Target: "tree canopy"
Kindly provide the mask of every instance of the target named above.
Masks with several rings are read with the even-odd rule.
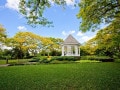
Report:
[[[0,23],[0,42],[4,42],[7,36],[6,31],[6,30]]]
[[[80,10],[77,15],[78,19],[82,19],[80,26],[80,30],[84,32],[89,31],[87,30],[91,30],[93,31],[97,29],[95,28],[98,28],[101,23],[111,23],[115,18],[120,19],[120,0],[80,0],[80,2],[77,2],[77,3],[80,8]],[[28,24],[33,25],[40,24],[38,25],[49,26],[53,23],[48,20],[48,19],[44,17],[44,13],[45,9],[51,7],[52,1],[54,4],[61,5],[64,7],[66,4],[66,0],[20,0],[20,4],[19,5],[20,11],[26,18],[28,22]],[[70,0],[72,1],[74,0]],[[120,24],[120,21],[119,22]]]
[[[46,8],[50,8],[52,3],[50,2],[52,2],[58,5],[65,5],[66,3],[66,1],[64,0],[20,0],[19,6],[20,10],[21,13],[25,16],[28,21],[28,24],[33,25],[39,24],[40,25],[47,26],[45,25],[49,26],[53,23],[49,21],[48,20],[48,19],[43,16],[44,11]]]
[[[82,49],[83,50],[87,52],[89,53],[87,54],[102,55],[113,57],[120,57],[120,23],[118,23],[119,21],[118,19],[114,19],[110,25],[103,29],[99,30],[95,37],[87,42],[86,43],[86,44],[81,47]]]
[[[84,33],[85,32],[89,30],[90,30],[94,31],[101,23],[110,23],[114,21],[114,19],[119,19],[118,23],[120,23],[120,0],[81,0],[81,2],[79,4],[80,10],[78,14],[77,13],[77,17],[82,19],[82,20],[80,27],[80,31],[81,29]]]

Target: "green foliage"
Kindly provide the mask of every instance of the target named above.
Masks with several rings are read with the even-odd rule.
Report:
[[[83,52],[83,55],[95,55],[104,56],[108,56],[112,58],[120,58],[120,28],[119,17],[118,19],[114,19],[110,25],[105,28],[98,31],[95,37],[86,42],[82,47],[81,45],[81,52],[82,50],[81,54],[81,56]]]
[[[83,63],[98,63],[102,61],[92,60],[81,60],[76,62]]]
[[[116,64],[117,63],[120,63],[120,59],[115,59]]]
[[[80,59],[80,57],[70,56],[55,56],[51,58],[51,60],[55,60],[62,61],[66,60],[69,61],[75,61]]]
[[[56,50],[52,50],[50,53],[50,56],[61,56],[61,51]]]
[[[95,60],[105,62],[114,62],[114,59],[110,57],[106,56],[81,56],[81,60]]]
[[[51,2],[53,2],[58,5],[65,5],[66,4],[65,0],[52,0],[54,1],[46,0],[20,0],[19,6],[20,10],[20,11],[25,17],[28,21],[28,24],[33,25],[37,25],[37,24],[45,26],[52,26],[52,22],[48,21],[44,16],[44,11],[46,8],[50,8],[51,6]]]
[[[66,60],[62,61],[58,60],[53,60],[49,63],[52,64],[66,64],[77,63],[74,61],[70,61]]]
[[[13,48],[11,52],[12,52],[12,58],[15,59],[23,59],[23,58],[25,54],[24,54],[23,50],[18,47],[14,47],[16,48]]]
[[[84,33],[85,32],[92,29],[92,31],[96,30],[96,29],[100,24],[101,23],[108,23],[113,22],[114,19],[120,17],[120,1],[118,0],[81,0],[79,5],[80,9],[79,14],[78,12],[77,17],[82,19],[82,22],[80,26],[80,31],[81,29]],[[116,24],[115,26],[117,26]],[[120,21],[119,22],[120,24]]]
[[[59,55],[60,49],[60,48],[59,44],[56,43],[60,43],[64,40],[57,38],[58,39],[54,38],[50,38],[42,37],[31,32],[20,32],[16,33],[16,34],[13,38],[12,37],[9,43],[11,47],[14,47],[13,50],[14,51],[18,53],[13,53],[15,54],[19,53],[18,55],[19,55],[23,56],[19,58],[25,58],[26,58],[30,56],[30,55],[35,56],[36,56],[38,52],[42,55],[45,56],[46,54],[46,56],[48,55],[48,51],[46,50],[50,50],[50,51],[49,53],[53,55]],[[20,53],[19,52],[20,50],[22,52]],[[20,57],[16,57],[18,58]]]
[[[1,50],[0,53],[0,59],[5,59],[3,60],[10,59],[12,58],[12,51],[10,50],[4,49],[6,50]]]
[[[110,25],[103,29],[99,31],[98,32],[95,38],[94,42],[96,42],[97,47],[98,45],[96,52],[96,54],[105,55],[112,57],[117,56],[119,59],[120,55],[120,26],[116,26],[116,25],[120,25],[118,20],[116,18]]]
[[[0,89],[5,90],[13,90],[17,89],[24,90],[24,89],[29,90],[36,90],[34,89],[41,90],[50,90],[48,89],[55,90],[107,90],[105,89],[112,90],[119,90],[120,86],[120,63],[80,63],[76,64],[63,64],[39,65],[35,65],[19,66],[4,67],[0,67]]]
[[[5,43],[5,41],[7,37],[6,33],[6,29],[0,24],[0,44],[4,43]],[[0,48],[2,48],[1,46]],[[1,43],[1,42],[2,42],[3,43]]]
[[[45,63],[49,63],[51,61],[49,60],[48,59],[46,56],[40,56],[38,57],[34,57],[28,62],[36,62]]]
[[[31,62],[39,62],[40,58],[41,57],[33,57],[32,60],[28,61]]]

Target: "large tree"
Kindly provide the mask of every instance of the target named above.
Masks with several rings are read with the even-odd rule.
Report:
[[[98,47],[99,51],[98,49],[99,53],[101,51],[106,53],[106,55],[109,54],[107,55],[113,56],[114,55],[120,57],[120,23],[118,23],[119,21],[120,20],[117,19],[113,20],[113,21],[110,25],[103,29],[98,32],[95,38],[96,38],[96,44],[98,44]]]
[[[36,52],[40,52],[38,51],[42,48],[43,44],[45,46],[49,44],[50,42],[51,44],[51,42],[44,38],[31,32],[18,32],[13,38],[13,43],[14,47],[17,47],[21,50],[25,52],[26,51],[27,52],[31,52],[33,54],[38,53]]]
[[[93,30],[93,32],[96,28],[97,27],[102,23],[109,23],[111,22],[116,18],[120,19],[120,0],[80,0],[80,2],[79,2],[76,0],[70,0],[73,1],[77,1],[77,3],[79,3],[80,10],[77,15],[78,18],[82,19],[82,21],[80,25],[80,31],[81,29],[84,33],[85,32],[89,30]],[[35,25],[38,24],[45,26],[47,25],[51,25],[52,22],[48,21],[48,19],[44,17],[44,13],[45,9],[51,7],[52,1],[54,4],[61,5],[65,6],[66,4],[66,0],[20,0],[20,4],[19,5],[20,11],[27,19],[29,24]],[[120,21],[119,22],[120,24]]]
[[[39,24],[40,25],[46,26],[47,24],[49,26],[53,23],[49,21],[48,20],[48,19],[44,17],[43,13],[44,15],[44,10],[47,8],[51,7],[52,3],[54,3],[58,5],[65,5],[66,4],[66,0],[20,0],[19,6],[20,10],[21,13],[25,16],[28,21],[28,24],[33,25]]]
[[[7,38],[6,30],[0,23],[0,43],[3,42],[5,42],[6,36]]]
[[[6,41],[7,37],[6,30],[0,23],[0,52],[3,48],[3,46],[5,46]]]
[[[49,46],[55,44],[48,38],[37,35],[31,32],[20,32],[16,33],[16,34],[13,38],[9,39],[9,45],[16,51],[20,51],[18,53],[20,54],[21,51],[21,56],[22,58],[24,53],[24,55],[27,54],[28,52],[31,53],[33,55],[35,55],[39,52],[43,50],[47,51],[45,50],[49,48],[48,47],[50,48],[52,46]]]
[[[80,5],[79,3],[80,9],[80,10],[78,14],[77,15],[78,18],[82,19],[82,20],[80,27],[80,31],[81,29],[84,33],[85,32],[89,30],[94,30],[92,31],[96,30],[97,27],[102,23],[109,23],[113,22],[114,19],[118,19],[119,20],[118,23],[120,23],[120,0],[81,0]]]
[[[63,39],[57,38],[53,38],[51,37],[49,38],[53,43],[49,48],[51,52],[51,55],[54,56],[61,55],[61,44],[63,41]]]

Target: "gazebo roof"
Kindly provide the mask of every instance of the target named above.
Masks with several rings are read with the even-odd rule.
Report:
[[[66,45],[71,44],[76,44],[80,45],[80,44],[71,34],[64,40],[63,45],[68,44]]]

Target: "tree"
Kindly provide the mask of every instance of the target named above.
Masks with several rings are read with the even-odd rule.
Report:
[[[3,47],[5,46],[7,38],[6,31],[6,30],[0,23],[0,58],[4,57],[3,56]]]
[[[40,36],[37,35],[32,33],[33,32],[19,32],[17,33],[16,34],[12,39],[11,42],[12,40],[11,44],[12,42],[12,47],[16,49],[14,50],[17,51],[15,50],[20,51],[22,56],[23,56],[22,52],[24,52],[24,54],[28,52],[29,52],[33,55],[34,55],[39,51],[36,51],[40,49],[37,49],[41,47],[39,47],[41,44]]]
[[[110,25],[103,29],[99,31],[98,32],[96,35],[96,36],[93,41],[94,41],[97,47],[97,49],[95,51],[96,54],[99,55],[104,55],[108,56],[113,57],[115,56],[120,57],[120,23],[118,23],[119,21],[119,19],[114,19]]]
[[[19,6],[20,10],[21,13],[25,16],[28,21],[28,24],[33,25],[39,24],[44,26],[48,25],[48,26],[52,24],[52,22],[48,21],[43,15],[45,9],[51,7],[51,2],[53,2],[58,5],[65,5],[66,3],[66,1],[64,0],[20,0]]]
[[[51,55],[54,56],[60,55],[61,51],[61,47],[60,46],[63,41],[62,39],[58,38],[53,38],[51,37],[49,38],[53,43],[49,48],[51,52]]]
[[[28,53],[34,56],[38,53],[42,51],[43,50],[45,50],[46,51],[48,47],[51,47],[49,46],[53,44],[53,43],[49,38],[43,37],[42,37],[31,32],[20,32],[16,33],[16,34],[13,38],[9,39],[10,43],[8,44],[15,50],[12,50],[16,52],[16,55],[18,50],[18,54],[22,56],[18,56],[21,58],[22,57],[23,59],[23,56],[27,56],[28,54]]]
[[[4,42],[6,38],[7,37],[5,28],[1,25],[0,26],[0,42]]]
[[[118,18],[117,19],[119,20],[118,23],[120,23],[120,4],[120,0],[81,0],[80,5],[79,3],[80,10],[78,14],[77,13],[77,17],[82,19],[82,21],[80,27],[80,31],[81,29],[84,33],[85,32],[89,30],[93,30],[93,31],[102,23],[110,23],[114,21],[114,19]]]
[[[94,55],[97,48],[97,44],[96,43],[95,38],[93,38],[91,39],[85,43],[85,44],[80,47],[81,51],[81,55]]]

